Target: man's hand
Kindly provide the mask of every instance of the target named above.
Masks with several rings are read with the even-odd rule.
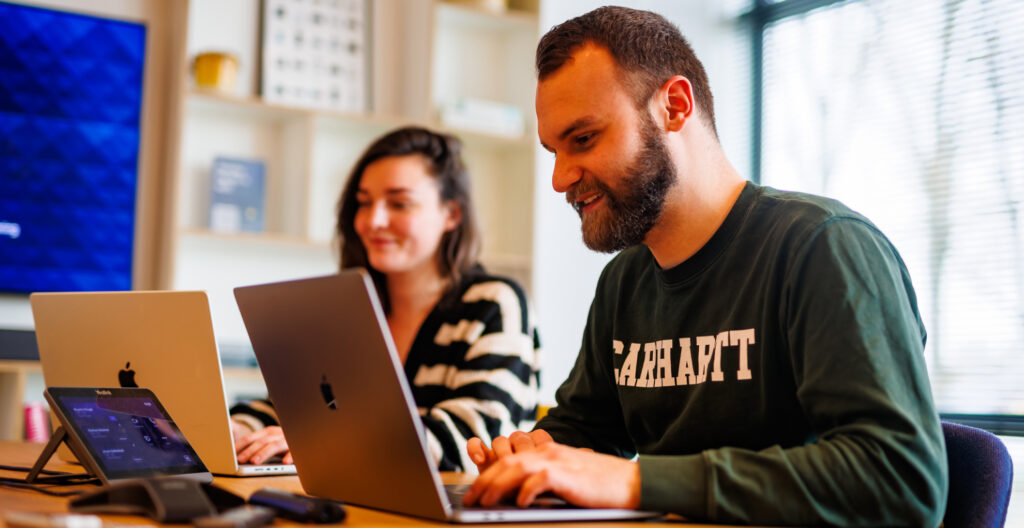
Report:
[[[481,474],[499,459],[514,453],[528,451],[540,445],[553,442],[552,437],[544,430],[535,430],[529,433],[518,431],[514,432],[507,437],[502,436],[496,437],[493,441],[490,449],[478,437],[472,437],[467,444],[467,452]]]
[[[477,478],[463,498],[465,505],[493,506],[505,498],[514,496],[517,506],[527,507],[539,494],[550,491],[572,504],[583,507],[618,508],[634,509],[639,505],[640,489],[640,472],[637,464],[621,458],[567,446],[553,442],[548,435],[548,441],[523,450],[497,457]]]
[[[247,435],[235,443],[238,463],[260,464],[274,456],[283,454],[282,463],[287,464],[293,464],[293,459],[282,430],[279,426],[269,426],[261,430]]]

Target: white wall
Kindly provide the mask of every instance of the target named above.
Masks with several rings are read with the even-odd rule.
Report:
[[[590,251],[582,243],[579,217],[566,203],[563,195],[552,190],[550,177],[554,158],[538,146],[536,177],[533,295],[538,315],[544,356],[541,386],[541,402],[552,403],[556,389],[566,377],[575,361],[589,308],[600,272],[611,256]],[[617,4],[657,12],[677,25],[705,64],[716,100],[715,106],[719,133],[727,152],[741,174],[749,174],[749,62],[746,35],[738,35],[734,23],[721,3],[704,0],[626,0]],[[554,25],[606,4],[599,0],[560,0],[542,2],[540,24],[542,34]]]
[[[34,327],[27,296],[19,295],[0,295],[0,328],[21,330],[30,329]]]

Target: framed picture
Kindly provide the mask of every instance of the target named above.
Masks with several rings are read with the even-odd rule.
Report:
[[[368,21],[366,0],[263,0],[261,93],[264,101],[289,105],[358,113],[368,110]]]

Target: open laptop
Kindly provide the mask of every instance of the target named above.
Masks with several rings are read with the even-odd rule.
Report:
[[[629,510],[585,509],[565,505],[534,508],[465,508],[460,501],[450,499],[426,447],[424,430],[371,280],[364,270],[348,270],[336,275],[236,288],[234,292],[256,356],[289,443],[302,487],[311,494],[377,509],[443,521],[474,523],[643,519],[659,514]]]
[[[47,386],[82,387],[142,387],[151,389],[167,409],[211,473],[240,476],[260,476],[294,474],[295,468],[291,464],[240,465],[237,461],[231,432],[219,353],[215,342],[207,296],[203,291],[127,291],[119,292],[33,293],[30,298],[44,379]],[[63,449],[61,458],[74,460],[69,450]]]

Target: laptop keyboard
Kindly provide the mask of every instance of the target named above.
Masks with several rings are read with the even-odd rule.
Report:
[[[469,489],[471,485],[467,484],[459,484],[455,485],[445,485],[445,490],[448,496],[449,501],[452,505],[457,507],[462,505],[462,498]]]
[[[462,502],[462,498],[468,491],[471,485],[469,484],[456,484],[452,485],[445,485],[445,490],[448,496],[449,501],[453,508],[458,509],[472,509],[476,508],[491,509],[520,509],[515,503],[515,497],[512,496],[491,507],[469,506],[464,506]],[[537,497],[529,507],[530,508],[570,509],[575,508],[564,500],[550,493],[544,493]]]

